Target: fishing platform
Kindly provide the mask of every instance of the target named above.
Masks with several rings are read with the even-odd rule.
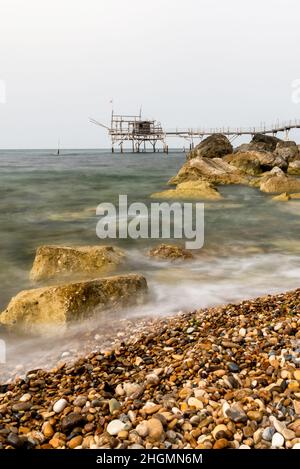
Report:
[[[146,152],[149,147],[151,152],[162,151],[167,154],[169,150],[168,140],[173,137],[181,138],[188,143],[189,149],[191,149],[205,138],[211,135],[218,134],[222,134],[228,137],[231,142],[238,137],[246,135],[251,136],[258,134],[272,135],[275,136],[279,133],[284,133],[285,140],[289,140],[289,131],[296,129],[300,129],[300,120],[296,120],[282,123],[278,122],[272,126],[260,125],[259,127],[245,128],[222,128],[178,129],[164,130],[160,122],[143,118],[141,112],[137,115],[122,115],[116,114],[112,110],[110,127],[90,118],[90,122],[106,129],[111,139],[111,150],[113,154],[119,146],[119,151],[123,154],[126,141],[130,143],[132,153]]]

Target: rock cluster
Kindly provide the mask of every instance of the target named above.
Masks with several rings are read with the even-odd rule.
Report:
[[[283,141],[275,137],[259,134],[254,135],[252,141],[248,144],[244,144],[233,150],[230,142],[224,135],[216,134],[205,139],[188,154],[186,162],[175,176],[169,181],[169,185],[177,185],[175,189],[153,194],[153,197],[163,198],[186,199],[190,198],[197,199],[206,199],[217,200],[222,198],[216,186],[228,184],[242,184],[260,188],[264,192],[279,193],[299,191],[299,180],[289,175],[300,176],[300,156],[299,147],[293,141]],[[282,172],[275,179],[273,170]]]
[[[11,384],[2,384],[0,388],[0,448],[69,448],[197,448],[201,449],[300,448],[300,289],[286,294],[264,297],[240,303],[181,314],[173,318],[149,321],[139,332],[115,341],[110,349],[97,350],[72,364],[63,364],[50,371],[40,369],[31,371]]]

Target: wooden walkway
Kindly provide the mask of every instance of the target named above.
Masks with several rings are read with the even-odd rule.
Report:
[[[300,120],[293,120],[295,121],[284,122],[280,124],[278,123],[272,126],[262,126],[250,128],[225,128],[195,129],[179,129],[169,130],[165,131],[165,136],[170,137],[180,137],[189,139],[194,138],[203,138],[215,134],[219,133],[231,137],[236,137],[244,135],[253,135],[258,133],[275,135],[282,132],[288,134],[291,130],[296,129],[300,129]]]

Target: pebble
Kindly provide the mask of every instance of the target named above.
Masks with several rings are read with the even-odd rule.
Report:
[[[111,435],[113,436],[126,429],[126,424],[120,420],[119,419],[115,419],[110,422],[109,423],[107,427],[107,432]]]
[[[264,429],[262,434],[262,438],[267,441],[271,441],[273,436],[276,431],[274,427],[270,427],[270,426]]]
[[[251,449],[249,445],[245,444],[243,444],[239,446],[239,449]]]
[[[143,438],[144,438],[148,435],[149,431],[147,421],[143,421],[145,422],[141,422],[138,426],[137,424],[136,430],[139,436]]]
[[[275,448],[281,448],[284,444],[284,437],[279,433],[277,432],[273,435],[272,440],[272,447]]]
[[[228,430],[226,426],[227,425],[221,424],[219,425],[217,425],[212,432],[212,434],[215,440],[217,440],[224,437],[225,434],[227,434]]]
[[[52,426],[49,422],[45,422],[42,427],[42,431],[44,435],[47,439],[52,438],[52,437],[54,434],[54,430]]]
[[[12,432],[8,435],[7,439],[7,443],[17,449],[21,448],[23,446],[24,442],[18,435]]]
[[[31,400],[31,396],[32,397],[30,393],[28,393],[24,394],[20,399],[20,402],[27,402]]]
[[[68,446],[70,449],[74,449],[82,444],[83,438],[81,435],[79,435],[74,437],[68,442]]]
[[[240,368],[239,367],[236,363],[232,362],[229,362],[227,365],[228,369],[233,373],[237,373],[240,372]]]
[[[160,420],[156,418],[151,418],[151,419],[147,421],[148,431],[149,439],[154,442],[156,441],[160,441],[163,435],[163,426]]]
[[[294,372],[294,376],[295,380],[300,381],[300,369],[299,369],[295,371]]]
[[[73,404],[74,406],[83,407],[86,405],[87,399],[85,396],[77,396],[73,402]]]
[[[225,412],[227,417],[229,418],[236,423],[245,422],[247,421],[247,416],[244,411],[238,403],[234,403],[233,405],[228,408]]]
[[[84,422],[85,424],[85,417],[80,413],[74,412],[72,412],[62,419],[61,425],[62,429],[64,432],[68,432],[72,430],[72,429],[76,427],[80,427]]]
[[[68,404],[68,401],[66,399],[62,398],[55,402],[55,404],[53,406],[53,411],[56,413],[61,413],[65,408]]]
[[[160,381],[160,379],[158,375],[154,373],[152,373],[146,376],[146,380],[147,384],[154,385],[158,385]]]
[[[191,397],[188,400],[188,406],[190,407],[194,407],[198,410],[199,410],[203,409],[203,405],[202,401],[198,400],[197,398]]]
[[[114,398],[113,398],[109,400],[109,409],[111,414],[113,414],[115,411],[120,409],[121,407],[121,405],[119,401]]]
[[[127,397],[131,397],[136,394],[136,398],[142,392],[143,388],[140,384],[136,383],[124,383],[123,388],[125,393]]]

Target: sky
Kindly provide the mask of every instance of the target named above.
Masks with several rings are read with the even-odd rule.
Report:
[[[112,103],[116,113],[136,114],[142,105],[143,117],[158,119],[166,129],[196,127],[250,126],[300,118],[300,65],[298,54],[300,39],[300,0],[150,0],[0,0],[0,148],[56,148],[59,137],[64,148],[102,148],[111,146],[106,130],[89,123],[89,117],[109,124]]]

